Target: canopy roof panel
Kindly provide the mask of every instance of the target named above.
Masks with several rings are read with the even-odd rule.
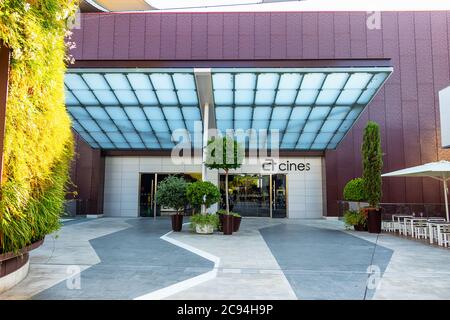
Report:
[[[213,106],[217,128],[222,132],[231,129],[237,130],[276,131],[280,136],[279,148],[286,150],[319,150],[334,149],[353,125],[361,113],[392,72],[391,67],[366,67],[362,68],[211,68]],[[65,78],[66,104],[73,121],[73,127],[93,148],[112,149],[170,149],[175,145],[170,136],[179,129],[189,132],[182,140],[194,144],[194,132],[201,135],[201,130],[193,131],[196,125],[201,129],[201,107],[199,103],[199,92],[205,91],[196,81],[194,69],[70,69]],[[256,147],[246,139],[246,148]]]
[[[73,120],[73,127],[93,148],[112,149],[169,149],[173,147],[174,143],[171,138],[173,132],[182,128],[193,135],[196,121],[201,121],[193,73],[182,71],[175,73],[157,71],[152,73],[142,72],[115,72],[111,70],[95,70],[88,72],[67,72],[65,79],[67,108]]]
[[[214,70],[212,74],[217,125],[220,130],[233,129],[280,130],[280,149],[286,149],[317,150],[334,149],[351,127],[389,75],[390,71],[386,68],[342,69],[329,69],[324,70],[312,69],[300,69],[262,70],[258,73],[247,69],[232,71],[226,69]]]

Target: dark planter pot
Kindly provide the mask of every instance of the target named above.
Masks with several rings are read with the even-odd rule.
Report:
[[[223,214],[219,214],[219,218],[218,231],[222,232],[223,230],[223,216],[224,216]]]
[[[366,225],[362,224],[358,225],[354,225],[354,230],[357,231],[367,231],[367,229]]]
[[[233,232],[238,232],[239,230],[242,218],[241,217],[237,217],[233,216]]]
[[[369,233],[381,233],[381,210],[377,208],[366,208],[367,215],[368,229]]]
[[[29,256],[29,252],[39,247],[44,243],[44,239],[35,242],[23,248],[16,253],[12,252],[0,253],[0,266],[1,264],[0,273],[0,278],[5,276],[17,270],[23,266],[28,260]]]
[[[182,229],[183,219],[183,215],[181,214],[176,214],[171,216],[172,222],[172,230],[175,232],[180,232]]]
[[[231,215],[223,215],[223,223],[222,227],[224,235],[231,235],[233,231],[233,216]]]

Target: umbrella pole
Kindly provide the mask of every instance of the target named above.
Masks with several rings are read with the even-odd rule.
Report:
[[[445,201],[446,217],[447,221],[450,221],[449,216],[448,199],[448,193],[447,182],[446,178],[443,179],[444,189]]]

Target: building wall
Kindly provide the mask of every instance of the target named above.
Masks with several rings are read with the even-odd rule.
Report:
[[[201,173],[201,160],[184,164],[173,164],[169,157],[126,157],[116,156],[114,157],[106,157],[105,162],[104,212],[106,216],[121,216],[138,217],[140,181],[140,173]],[[319,218],[324,215],[323,180],[323,162],[321,157],[309,157],[293,158],[280,158],[277,163],[309,163],[310,171],[262,171],[261,163],[251,162],[244,163],[239,169],[230,171],[231,174],[238,173],[264,174],[277,173],[286,173],[288,189],[288,218]],[[217,170],[207,170],[207,180],[217,185],[219,174]],[[212,207],[210,211],[215,212],[218,207]]]
[[[369,119],[377,122],[381,125],[385,172],[436,160],[450,159],[450,150],[441,149],[438,92],[450,83],[449,57],[450,12],[440,12],[386,12],[382,14],[381,28],[372,30],[366,28],[367,14],[362,12],[246,13],[186,13],[160,14],[156,13],[114,14],[83,14],[82,19],[82,28],[73,32],[77,47],[72,53],[77,60],[214,60],[283,59],[365,59],[390,58],[395,72],[337,149],[326,153],[327,215],[337,215],[337,200],[341,199],[342,190],[348,180],[362,174],[360,148],[364,126]],[[413,178],[408,180],[401,178],[384,179],[384,202],[419,202],[434,203],[443,201],[443,193],[439,183],[430,179]]]
[[[72,193],[68,194],[70,199],[77,199],[76,206],[76,212],[79,214],[103,214],[103,206],[105,158],[101,156],[101,151],[93,149],[76,134],[75,135],[75,157],[71,167],[71,177],[74,185],[70,187],[71,191],[76,193]]]

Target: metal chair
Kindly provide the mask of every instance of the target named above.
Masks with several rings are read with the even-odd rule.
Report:
[[[428,237],[428,228],[427,221],[425,220],[421,221],[415,221],[413,225],[414,233],[414,237],[418,239],[427,239]]]
[[[440,228],[440,239],[438,239],[438,244],[445,247],[448,247],[450,242],[450,225],[442,225],[444,226],[439,226]]]

